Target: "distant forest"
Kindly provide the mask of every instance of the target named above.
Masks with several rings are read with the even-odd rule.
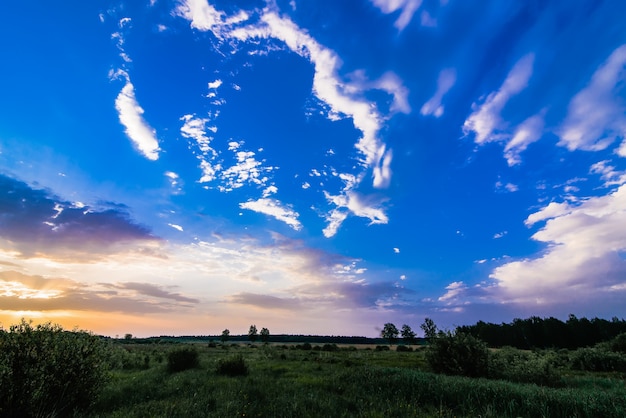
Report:
[[[626,331],[626,320],[615,317],[611,320],[595,318],[590,320],[586,318],[578,318],[571,313],[565,322],[553,317],[545,318],[534,316],[527,319],[514,319],[512,323],[497,324],[480,321],[474,325],[457,327],[457,332],[467,333],[485,342],[491,347],[498,347],[509,346],[524,349],[562,348],[571,349],[592,346],[600,342],[607,341]]]
[[[480,321],[473,325],[458,326],[454,332],[470,334],[483,341],[490,347],[500,347],[509,346],[521,349],[533,349],[560,348],[573,349],[592,346],[598,343],[610,340],[622,333],[626,333],[626,320],[615,317],[610,320],[597,318],[589,319],[584,317],[578,318],[571,313],[565,322],[553,317],[543,318],[535,316],[525,319],[515,319],[510,323],[497,324]],[[360,336],[334,336],[277,334],[269,336],[268,341],[274,343],[348,344],[388,344],[389,340],[382,338],[371,338]],[[165,336],[145,338],[132,338],[129,333],[124,342],[137,344],[183,342],[203,342],[220,341],[221,336],[189,336],[177,337]],[[230,335],[227,340],[232,343],[250,342],[248,335]],[[414,343],[423,344],[427,341],[423,338],[416,338]],[[398,343],[407,343],[401,339],[398,339]]]

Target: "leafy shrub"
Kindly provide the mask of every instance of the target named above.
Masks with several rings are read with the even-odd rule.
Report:
[[[390,349],[390,347],[386,345],[377,345],[376,347],[376,351],[389,351]]]
[[[396,351],[399,352],[411,352],[414,350],[410,347],[405,345],[399,345],[396,347]]]
[[[106,345],[100,338],[83,331],[64,331],[59,325],[45,324],[34,327],[23,319],[20,324],[11,326],[9,331],[0,330],[0,416],[68,416],[87,409],[92,405],[106,380]]]
[[[312,348],[311,344],[308,342],[306,342],[300,346],[300,349],[305,350],[311,350]]]
[[[538,385],[555,387],[561,385],[561,378],[553,365],[555,359],[553,355],[542,354],[537,352],[529,352],[510,347],[506,347],[489,354],[489,378],[507,380],[511,382],[524,383],[533,383]]]
[[[581,348],[573,352],[570,357],[571,365],[570,367],[575,370],[579,370],[597,372],[612,372],[610,371],[626,372],[626,358],[623,354],[606,350],[597,346],[596,348]]]
[[[197,350],[193,347],[180,347],[182,348],[177,348],[169,352],[168,356],[167,367],[168,371],[172,373],[186,370],[199,367],[199,356]]]
[[[216,371],[219,374],[229,376],[236,376],[247,375],[248,371],[248,367],[242,355],[240,354],[225,359],[221,359],[218,363]]]
[[[337,345],[335,344],[324,344],[322,348],[322,351],[338,351],[339,349]]]
[[[470,377],[483,377],[488,375],[488,360],[489,354],[488,349],[485,343],[469,334],[462,333],[440,332],[436,337],[432,339],[426,353],[426,358],[430,367],[434,372],[452,375],[460,375]]]
[[[622,333],[617,336],[612,340],[607,343],[609,350],[620,353],[625,354],[626,354],[626,333]]]
[[[133,370],[139,370],[148,369],[150,365],[150,358],[149,354],[129,350],[123,347],[118,346],[110,349],[108,357],[108,361],[110,368],[114,369]]]

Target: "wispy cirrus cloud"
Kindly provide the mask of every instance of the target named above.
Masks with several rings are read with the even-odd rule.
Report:
[[[520,154],[532,143],[540,139],[544,131],[544,118],[545,110],[540,113],[532,116],[528,118],[515,128],[512,138],[509,140],[504,149],[505,157],[509,166],[513,166],[519,164],[521,160]]]
[[[438,77],[437,85],[437,89],[435,93],[422,107],[420,111],[421,115],[432,115],[438,118],[442,116],[444,112],[444,107],[442,103],[443,98],[448,91],[453,87],[456,81],[456,70],[448,68],[441,71]]]
[[[380,9],[383,13],[388,14],[393,13],[400,10],[400,14],[393,25],[401,31],[410,23],[414,15],[419,9],[422,3],[422,0],[371,0],[374,5]]]
[[[473,131],[475,137],[475,143],[481,144],[486,142],[505,139],[506,137],[499,130],[503,128],[503,123],[500,113],[512,97],[522,91],[527,86],[533,70],[534,54],[530,53],[521,58],[514,66],[507,76],[504,82],[498,90],[490,93],[481,105],[474,104],[474,111],[466,120],[463,126],[463,130],[466,135]]]
[[[111,70],[109,77],[112,79],[123,79],[125,83],[115,101],[115,107],[117,111],[120,122],[124,127],[126,135],[131,141],[137,150],[147,158],[154,161],[159,158],[159,143],[156,137],[156,132],[146,121],[143,116],[144,110],[137,101],[134,84],[131,81],[128,71],[125,69],[126,65],[132,61],[124,49],[125,39],[123,31],[130,25],[131,19],[126,17],[119,20],[118,26],[120,31],[113,33],[112,37],[116,42],[120,57],[123,62],[122,68],[115,71]]]
[[[290,207],[285,205],[276,199],[265,197],[255,200],[251,200],[240,204],[240,208],[250,210],[270,216],[285,223],[295,230],[298,231],[302,229],[302,223],[298,220],[299,214]]]
[[[207,135],[207,130],[214,133],[217,132],[217,127],[207,125],[212,121],[207,118],[201,118],[191,114],[187,114],[180,118],[184,123],[180,130],[183,137],[191,139],[195,141],[203,155],[208,156],[216,156],[216,151],[211,146],[211,142],[214,138]]]
[[[569,104],[568,113],[559,130],[560,144],[571,150],[579,149],[596,151],[604,149],[619,138],[626,138],[626,104],[620,98],[619,92],[624,90],[624,82],[626,78],[626,45],[622,45],[614,50],[604,63],[596,70],[587,86],[573,97]],[[626,140],[624,139],[617,151],[620,156],[626,157]]]
[[[605,181],[604,186],[607,187],[618,185],[626,184],[626,171],[617,170],[615,166],[610,164],[610,161],[606,160],[603,160],[592,165],[590,169],[590,173],[595,174],[600,174],[601,179]]]
[[[354,191],[350,190],[335,196],[325,193],[326,199],[334,204],[337,208],[332,210],[326,219],[329,221],[323,232],[326,237],[331,237],[336,234],[340,225],[347,217],[349,212],[361,217],[366,218],[370,220],[370,225],[375,224],[384,224],[388,222],[388,218],[384,210],[383,205],[384,201],[379,198],[364,196]]]
[[[144,110],[139,104],[135,95],[135,88],[126,72],[120,69],[112,75],[113,78],[122,78],[126,81],[124,86],[116,98],[115,105],[119,118],[120,122],[125,128],[125,133],[140,153],[150,160],[158,160],[160,150],[155,130],[147,123],[143,117]]]
[[[392,99],[388,109],[390,113],[400,112],[407,113],[411,111],[408,101],[408,91],[396,74],[387,72],[377,80],[368,81],[363,72],[356,71],[346,78],[342,78],[339,74],[342,62],[335,52],[325,47],[287,18],[281,16],[270,6],[249,12],[241,11],[231,17],[217,10],[205,0],[181,1],[177,9],[177,14],[191,22],[191,26],[199,30],[211,31],[219,41],[244,42],[267,39],[281,41],[288,49],[311,62],[314,66],[313,93],[327,108],[327,117],[332,120],[350,117],[356,129],[363,133],[355,145],[360,156],[359,160],[362,170],[348,189],[342,189],[343,198],[327,200],[330,204],[355,201],[347,192],[356,190],[369,172],[374,188],[385,188],[389,186],[392,174],[391,165],[393,154],[380,137],[380,130],[387,116],[383,115],[374,103],[364,97],[367,90],[380,90],[390,95]],[[231,190],[242,184],[237,180],[256,181],[266,177],[256,175],[261,165],[250,152],[238,151],[238,164],[219,173],[220,168],[205,160],[201,164],[207,180],[212,180],[220,176],[227,180],[232,180],[230,185],[222,186],[224,192]],[[363,211],[361,205],[343,204],[333,209],[325,216],[329,226],[324,235],[332,236],[349,214],[373,219],[369,212],[381,212],[381,205]],[[387,216],[376,216],[376,223],[387,222]],[[413,5],[409,1],[404,9],[409,10]],[[346,212],[339,215],[338,210]]]

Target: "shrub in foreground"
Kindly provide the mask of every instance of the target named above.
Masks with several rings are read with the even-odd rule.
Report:
[[[34,327],[23,319],[20,324],[11,326],[8,331],[0,330],[0,416],[68,416],[87,409],[92,405],[106,381],[106,345],[99,337],[80,331],[64,331],[61,326],[48,323]]]
[[[488,375],[488,360],[489,354],[488,349],[485,343],[469,334],[459,332],[455,333],[447,332],[440,332],[437,337],[432,339],[426,353],[427,361],[433,372],[451,375],[460,375],[470,377],[484,377]]]
[[[199,367],[199,356],[197,350],[193,347],[183,347],[172,350],[168,355],[167,368],[169,372],[173,373],[195,368]]]
[[[218,363],[216,371],[219,374],[229,376],[236,376],[247,375],[248,371],[248,367],[242,355],[240,354],[225,359],[221,359]]]
[[[601,347],[596,347],[592,348],[580,348],[573,352],[570,357],[571,365],[570,367],[575,370],[598,372],[611,372],[615,371],[620,372],[626,372],[626,357],[620,353],[606,350]]]
[[[533,383],[538,385],[555,387],[561,385],[561,377],[553,365],[553,361],[556,361],[553,357],[544,353],[529,352],[510,347],[506,347],[489,354],[489,378],[507,380],[512,382],[525,383]]]

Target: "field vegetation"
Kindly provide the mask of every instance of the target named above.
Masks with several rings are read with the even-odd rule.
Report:
[[[407,342],[394,336],[393,344],[353,345],[329,343],[283,343],[255,341],[203,340],[154,339],[149,342],[131,338],[116,340],[100,338],[84,332],[67,332],[50,325],[36,328],[24,323],[0,334],[0,393],[4,397],[0,406],[0,416],[158,417],[392,417],[626,417],[626,333],[591,346],[571,350],[559,348],[527,350],[511,347],[491,348],[478,338],[459,329],[445,332],[429,327],[429,344],[405,344],[416,337],[404,327]],[[88,353],[84,364],[55,369],[50,364],[80,363],[81,356]],[[66,397],[64,390],[81,390],[79,399]],[[13,386],[17,371],[27,384]],[[19,344],[21,358],[16,361],[16,340]],[[52,391],[55,399],[38,394]],[[70,382],[80,382],[80,386],[62,386]],[[58,357],[57,349],[64,352],[65,357]]]

